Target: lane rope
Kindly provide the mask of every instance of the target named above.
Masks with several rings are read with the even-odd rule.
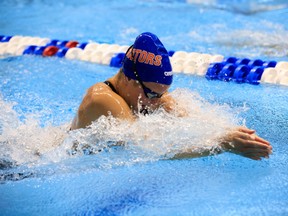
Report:
[[[209,80],[220,80],[228,82],[230,81],[238,83],[247,83],[257,85],[261,83],[270,83],[288,86],[288,62],[282,61],[278,62],[274,61],[264,61],[260,59],[239,58],[232,56],[225,57],[219,54],[214,55],[194,52],[176,51],[171,50],[169,52],[173,73],[180,73],[204,76]],[[45,38],[21,36],[10,36],[0,35],[0,56],[40,55],[45,57],[52,56],[74,60],[86,61],[99,64],[108,65],[112,67],[121,67],[121,63],[129,46],[125,45],[91,42],[80,42],[72,40],[61,40]]]

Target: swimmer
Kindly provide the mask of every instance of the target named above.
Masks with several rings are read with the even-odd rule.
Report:
[[[107,116],[111,115],[116,118],[132,121],[137,117],[137,113],[147,114],[161,107],[168,112],[174,111],[173,106],[177,101],[169,95],[168,90],[172,83],[173,79],[172,69],[168,53],[164,46],[157,36],[148,32],[146,32],[139,35],[132,46],[128,49],[125,55],[122,66],[118,72],[112,77],[103,82],[97,83],[90,87],[85,95],[71,126],[71,130],[87,127],[95,120],[103,115]],[[241,155],[252,159],[259,160],[262,158],[268,158],[272,151],[272,148],[269,142],[257,136],[254,130],[243,127],[233,129],[229,134],[224,135],[219,142],[219,152],[226,151]],[[209,152],[196,153],[192,150],[175,155],[175,158],[181,158],[202,156],[209,155]],[[178,116],[185,116],[185,110],[178,110]]]

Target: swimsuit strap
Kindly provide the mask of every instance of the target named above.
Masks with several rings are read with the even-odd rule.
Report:
[[[111,90],[117,94],[118,94],[115,88],[112,84],[111,82],[106,80],[107,81],[104,81],[105,84],[111,88]]]

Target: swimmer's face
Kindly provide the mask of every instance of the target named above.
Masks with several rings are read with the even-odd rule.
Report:
[[[152,111],[158,108],[160,104],[162,95],[167,92],[170,86],[151,82],[143,82],[142,84],[138,81],[133,81],[136,82],[134,93],[133,101],[131,105],[136,112],[140,111],[142,109],[148,109]]]

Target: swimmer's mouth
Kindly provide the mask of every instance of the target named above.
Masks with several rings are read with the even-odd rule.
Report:
[[[148,106],[142,105],[141,109],[140,110],[140,114],[147,115],[151,113],[152,113],[151,107],[150,109]]]

